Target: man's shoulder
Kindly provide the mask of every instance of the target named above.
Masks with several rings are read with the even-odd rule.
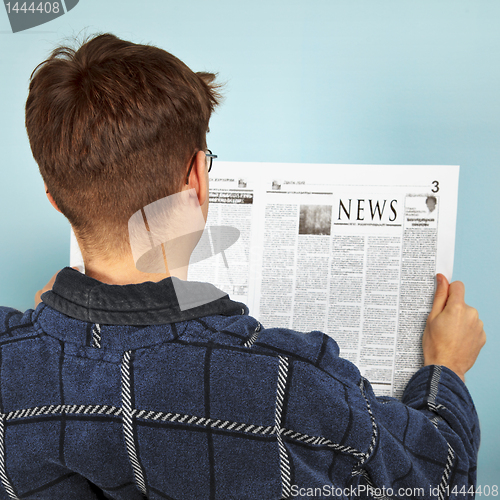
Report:
[[[275,327],[267,328],[259,323],[256,319],[250,316],[242,316],[230,318],[204,317],[207,327],[217,329],[221,334],[232,336],[232,341],[242,349],[250,354],[285,358],[291,362],[299,364],[309,371],[320,372],[324,375],[348,379],[357,384],[361,379],[359,371],[355,365],[340,357],[340,350],[336,341],[328,335],[320,331],[313,331],[305,333],[282,327]]]
[[[18,326],[22,324],[28,323],[32,323],[33,309],[29,309],[23,312],[11,307],[0,306],[0,331],[4,331],[12,327]]]
[[[10,339],[10,340],[21,335],[22,336],[33,331],[34,323],[34,316],[35,312],[33,309],[29,309],[24,312],[21,312],[15,308],[7,307],[0,307],[0,344]]]
[[[336,341],[328,335],[320,331],[313,331],[304,333],[285,328],[263,329],[262,334],[255,343],[260,349],[270,349],[299,363],[311,370],[320,371],[327,375],[337,378],[348,379],[357,383],[361,379],[359,371],[355,365],[340,356],[340,350]]]

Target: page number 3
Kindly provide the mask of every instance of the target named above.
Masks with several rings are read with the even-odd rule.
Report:
[[[439,190],[439,182],[435,180],[435,181],[432,182],[433,187],[434,186],[432,190],[430,190],[434,193],[437,193]]]

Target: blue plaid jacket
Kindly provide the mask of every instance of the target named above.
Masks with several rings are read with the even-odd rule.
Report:
[[[95,499],[251,499],[260,500],[290,498],[467,498],[473,495],[453,495],[454,489],[475,484],[479,428],[473,402],[463,382],[450,370],[436,366],[424,367],[410,380],[402,401],[377,397],[354,365],[340,357],[336,342],[318,331],[304,334],[284,329],[265,329],[249,315],[246,307],[225,297],[205,305],[180,311],[171,278],[155,283],[121,286],[105,285],[67,267],[58,276],[52,291],[43,295],[43,304],[23,314],[10,308],[0,308],[0,499]],[[207,284],[185,283],[193,297]]]

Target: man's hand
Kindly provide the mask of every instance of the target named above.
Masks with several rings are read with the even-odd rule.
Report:
[[[56,278],[59,272],[55,273],[48,283],[40,290],[36,292],[35,297],[35,309],[41,301],[41,295],[47,291],[51,290]]]
[[[465,373],[473,366],[480,351],[486,341],[486,335],[483,328],[483,323],[479,318],[477,310],[464,303],[465,286],[460,282],[449,283],[443,275],[437,274],[437,286],[432,309],[428,317],[422,341],[424,357],[424,365],[440,365],[445,366],[453,371],[465,382]]]
[[[58,274],[61,270],[57,271],[45,286],[35,294],[35,309],[41,301],[41,295],[47,291],[51,290]],[[80,272],[78,266],[73,266],[72,268]]]

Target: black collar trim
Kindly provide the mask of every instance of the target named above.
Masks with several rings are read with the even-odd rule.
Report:
[[[44,293],[41,298],[45,304],[70,317],[92,323],[120,325],[143,325],[166,324],[190,320],[212,315],[222,315],[226,316],[248,314],[248,309],[244,304],[230,300],[228,295],[207,283],[181,281],[176,277],[167,278],[159,282],[147,282],[139,284],[121,285],[108,285],[87,276],[74,269],[66,267],[58,274],[52,290]],[[179,305],[176,291],[182,290],[182,296],[192,298],[193,308],[183,302],[183,311]],[[203,297],[217,295],[222,297],[202,305],[197,305]]]

